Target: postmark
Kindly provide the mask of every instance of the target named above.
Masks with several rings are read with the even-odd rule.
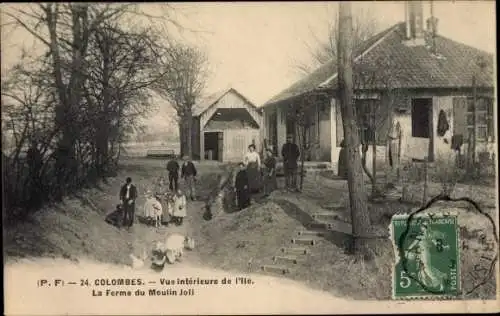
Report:
[[[460,292],[460,246],[458,226],[458,218],[456,214],[420,214],[414,215],[395,215],[391,221],[391,238],[395,247],[396,259],[393,271],[393,299],[428,298],[452,298],[458,296]]]
[[[495,267],[498,260],[498,239],[496,225],[490,214],[492,210],[483,209],[474,201],[468,197],[452,198],[444,195],[440,195],[433,198],[424,206],[408,214],[397,214],[393,216],[389,229],[391,238],[395,252],[395,259],[393,267],[393,299],[493,299],[496,292]]]

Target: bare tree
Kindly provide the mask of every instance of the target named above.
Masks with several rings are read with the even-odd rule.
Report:
[[[358,130],[358,126],[353,106],[353,54],[351,6],[351,2],[341,2],[339,5],[339,12],[338,71],[338,87],[340,94],[340,105],[344,132],[348,157],[347,162],[348,168],[347,172],[350,204],[353,232],[353,248],[355,253],[369,256],[366,234],[370,231],[370,221],[367,206],[367,196],[363,179],[363,171],[358,150],[360,144]]]
[[[176,111],[178,120],[181,150],[182,155],[192,156],[192,115],[193,107],[204,91],[208,75],[208,60],[203,51],[196,47],[179,43],[175,43],[166,49],[165,54],[165,58],[159,68],[163,73],[162,78],[155,85],[157,93],[167,100]]]
[[[26,208],[31,196],[42,196],[47,199],[58,199],[90,180],[103,176],[119,158],[120,144],[136,123],[150,108],[150,94],[155,81],[163,75],[156,70],[164,46],[156,29],[138,24],[131,27],[129,22],[138,18],[155,19],[151,16],[142,14],[135,4],[33,4],[26,6],[14,6],[1,13],[11,20],[8,24],[22,28],[31,34],[42,47],[41,56],[22,56],[21,62],[8,72],[8,78],[2,77],[2,133],[7,132],[13,137],[15,150],[7,158],[10,174],[4,174],[8,191],[9,205]],[[37,193],[35,184],[26,182],[31,178],[43,178],[43,195]],[[26,160],[34,162],[41,160],[42,168],[26,168]]]
[[[286,112],[288,117],[296,123],[296,133],[299,147],[301,152],[300,157],[301,161],[300,174],[300,180],[299,187],[302,191],[305,173],[304,168],[306,158],[311,152],[311,151],[316,144],[312,142],[312,129],[314,125],[314,118],[317,112],[317,104],[323,104],[327,99],[327,94],[317,92],[313,93],[305,94],[294,103],[292,105]]]
[[[354,107],[360,133],[360,138],[362,146],[362,164],[364,172],[370,179],[372,186],[372,196],[375,197],[381,193],[377,185],[377,178],[376,174],[377,170],[377,145],[386,146],[388,141],[386,129],[391,122],[393,109],[401,94],[401,90],[396,89],[398,80],[403,79],[403,73],[392,66],[393,62],[388,58],[382,56],[375,59],[376,60],[363,58],[356,61],[353,66],[353,88],[359,94],[359,99],[354,101]],[[367,152],[371,143],[372,150],[372,172],[367,168],[366,161]],[[376,96],[371,96],[370,92],[376,93]]]
[[[295,66],[298,71],[306,74],[310,73],[322,65],[337,58],[338,48],[338,19],[335,15],[335,18],[328,21],[328,36],[325,38],[319,38],[312,30],[310,33],[314,43],[305,43],[309,51],[310,59],[308,62],[298,62]],[[359,46],[364,41],[375,35],[378,29],[378,22],[374,15],[366,8],[362,8],[353,15],[353,26],[352,39],[354,48]]]

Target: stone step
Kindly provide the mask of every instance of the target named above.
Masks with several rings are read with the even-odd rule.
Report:
[[[317,213],[312,214],[312,218],[316,220],[327,219],[339,220],[342,221],[342,217],[340,215],[335,212],[328,212],[329,211],[325,212]]]
[[[290,241],[294,244],[309,245],[315,246],[313,245],[317,244],[317,240],[310,238],[295,238]]]
[[[320,229],[327,230],[328,228],[328,223],[324,222],[321,222],[315,221],[308,224],[308,226],[309,229]]]
[[[273,262],[276,263],[289,263],[296,264],[298,263],[298,259],[296,257],[290,256],[274,256],[273,258]]]
[[[285,254],[306,255],[307,253],[308,255],[308,250],[307,248],[297,247],[291,247],[289,248],[281,248],[281,252]]]
[[[334,231],[352,235],[352,224],[341,221],[335,220],[330,220],[328,221],[317,221],[309,224],[309,228],[314,229],[322,229]]]
[[[344,203],[332,203],[328,204],[322,205],[322,209],[323,208],[327,210],[334,210],[343,209],[346,207],[342,204]]]
[[[324,236],[324,232],[320,231],[309,230],[305,231],[301,231],[297,232],[297,235],[302,236],[315,236],[322,237]]]
[[[286,274],[291,272],[290,268],[289,268],[285,266],[275,265],[264,265],[260,268],[264,271],[267,272],[271,272],[283,274]]]

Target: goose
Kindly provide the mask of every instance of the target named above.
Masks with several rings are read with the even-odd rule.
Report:
[[[139,269],[143,267],[144,267],[145,261],[147,258],[147,253],[145,249],[144,248],[140,257],[135,256],[132,252],[129,256],[129,257],[131,260],[131,264],[134,269]]]

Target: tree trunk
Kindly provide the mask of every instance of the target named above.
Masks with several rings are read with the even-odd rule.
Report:
[[[179,128],[179,134],[180,150],[180,154],[181,158],[184,154],[185,156],[185,132],[184,121],[182,117],[179,120],[178,124]]]
[[[191,159],[192,157],[192,128],[193,122],[191,105],[186,110],[186,114],[185,118],[186,122],[186,151],[185,155],[188,155]]]
[[[351,6],[351,2],[340,2],[339,7],[339,38],[338,71],[341,113],[348,155],[347,164],[348,168],[347,172],[348,180],[349,197],[353,231],[353,249],[356,254],[370,257],[370,252],[368,248],[368,241],[366,232],[370,232],[370,221],[367,206],[367,196],[363,179],[363,171],[358,150],[360,144],[353,104],[353,80],[352,57],[352,27]]]

